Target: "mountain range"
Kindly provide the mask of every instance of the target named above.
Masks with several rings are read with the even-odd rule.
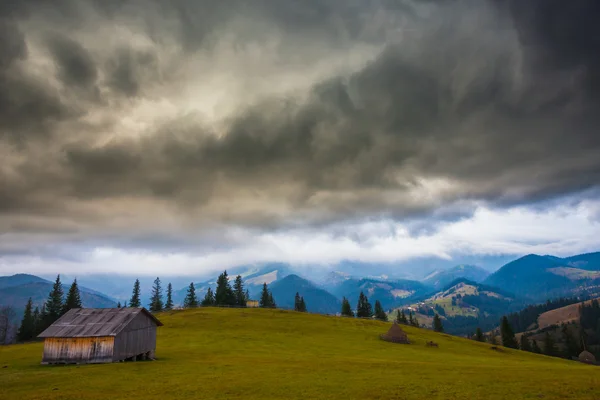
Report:
[[[447,314],[465,318],[475,315],[491,315],[503,307],[539,302],[560,296],[590,296],[600,293],[600,253],[590,253],[564,258],[547,255],[528,255],[507,263],[490,275],[487,269],[468,264],[436,269],[431,268],[419,279],[402,279],[400,273],[394,274],[389,264],[382,267],[361,265],[365,269],[360,273],[361,264],[347,263],[328,271],[324,268],[319,274],[307,267],[307,277],[302,271],[287,264],[277,263],[255,266],[242,266],[228,270],[231,281],[237,275],[241,275],[252,299],[258,299],[263,283],[267,283],[278,305],[284,308],[292,308],[296,291],[304,297],[309,311],[329,314],[339,312],[341,299],[346,297],[354,308],[361,290],[371,302],[380,301],[385,310],[390,310],[404,306],[423,305],[443,307],[459,294],[466,294],[473,304],[461,300],[460,304],[466,305]],[[82,275],[80,282],[84,304],[95,307],[114,306],[116,299],[122,301],[128,300],[135,277],[127,280],[117,276],[90,277]],[[31,275],[20,274],[9,277],[0,277],[0,305],[9,304],[20,310],[30,296],[40,306],[50,290],[52,283],[45,279]],[[164,290],[168,282],[172,282],[174,287],[173,297],[176,305],[182,304],[191,278],[176,277],[162,280]],[[198,297],[202,298],[209,287],[216,288],[216,274],[201,280],[194,280]],[[145,276],[142,280],[142,303],[147,304],[153,279]]]
[[[0,277],[0,306],[9,306],[13,307],[17,315],[21,315],[29,298],[31,298],[34,306],[41,306],[46,301],[54,283],[44,279],[33,275],[25,274],[15,274],[17,275]],[[117,305],[116,301],[103,294],[91,289],[79,286],[80,295],[83,306],[91,308],[101,308],[114,307]],[[70,286],[63,284],[63,290],[66,294]]]

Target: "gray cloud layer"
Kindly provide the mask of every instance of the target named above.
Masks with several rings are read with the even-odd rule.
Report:
[[[476,201],[502,206],[546,200],[595,187],[600,181],[600,97],[600,28],[595,27],[600,8],[597,1],[352,1],[323,0],[201,1],[62,1],[51,4],[31,0],[0,5],[0,233],[7,237],[0,251],[23,251],[18,235],[25,235],[33,242],[92,240],[102,242],[170,243],[174,232],[194,232],[195,238],[206,239],[221,225],[274,229],[382,216],[402,219],[426,215],[449,219],[469,212]]]

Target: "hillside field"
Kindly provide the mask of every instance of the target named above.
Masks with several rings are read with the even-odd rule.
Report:
[[[165,325],[158,330],[157,361],[75,366],[40,366],[42,343],[16,345],[0,348],[0,399],[7,399],[245,399],[591,399],[600,399],[600,368],[513,350],[492,351],[490,345],[410,327],[405,328],[413,344],[403,345],[384,342],[377,337],[391,326],[383,322],[306,314],[280,310],[200,308],[157,315]],[[427,340],[439,342],[439,348],[425,347]]]

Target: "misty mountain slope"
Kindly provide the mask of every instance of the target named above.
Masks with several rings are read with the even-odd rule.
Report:
[[[570,257],[564,258],[564,261],[566,261],[569,267],[590,271],[600,271],[600,252],[596,252],[592,253],[582,254]]]
[[[52,283],[49,281],[34,275],[26,274],[16,274],[11,276],[0,276],[0,289],[27,284],[34,283]]]
[[[352,307],[356,307],[361,290],[366,295],[371,303],[374,304],[376,300],[379,300],[385,309],[391,308],[405,303],[411,299],[427,293],[430,289],[420,282],[408,280],[383,281],[366,278],[360,279],[353,278],[343,280],[339,285],[331,290],[338,298],[347,297]]]
[[[489,272],[479,267],[470,265],[459,265],[446,270],[438,270],[427,276],[422,282],[427,285],[431,286],[436,289],[441,289],[457,279],[462,278],[477,282],[483,282],[490,274]]]
[[[31,297],[34,305],[41,307],[43,303],[47,300],[49,293],[53,287],[53,283],[42,281],[27,283],[19,285],[7,287],[0,289],[0,306],[5,305],[14,307],[16,312],[20,316],[29,298]],[[83,307],[92,308],[99,308],[116,307],[117,303],[112,299],[95,291],[89,291],[84,288],[80,288],[80,295]],[[65,296],[69,289],[69,285],[63,285],[63,289]]]
[[[555,297],[588,293],[593,293],[599,290],[600,278],[589,271],[594,265],[595,255],[584,255],[572,257],[571,261],[550,256],[542,256],[530,254],[505,265],[486,279],[484,283],[505,289],[522,298],[541,301]],[[588,270],[576,268],[569,265],[584,265]]]
[[[267,283],[269,286],[290,274],[290,269],[286,264],[274,263],[258,267],[239,267],[228,270],[228,275],[231,286],[238,274],[243,277],[244,287],[249,291],[251,299],[258,299],[263,283]],[[216,288],[217,274],[212,279],[194,283],[197,297],[201,300],[210,286],[214,291]],[[173,290],[173,300],[176,305],[182,305],[188,290],[189,285]]]
[[[296,275],[292,274],[272,284],[270,288],[278,307],[293,309],[296,291],[304,298],[308,312],[328,314],[334,314],[340,312],[341,306],[341,301],[332,294],[318,287],[313,283]]]

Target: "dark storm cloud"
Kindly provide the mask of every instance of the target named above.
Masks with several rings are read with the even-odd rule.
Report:
[[[25,4],[0,26],[0,85],[0,126],[14,147],[6,169],[0,171],[0,212],[37,213],[64,201],[65,210],[89,207],[90,216],[106,201],[137,200],[171,208],[193,220],[253,225],[275,229],[300,223],[321,224],[357,218],[386,217],[404,219],[427,215],[442,220],[468,216],[470,200],[502,206],[542,201],[592,188],[600,182],[599,88],[600,77],[600,30],[595,23],[599,7],[596,1],[459,1],[451,2],[369,1],[229,1],[210,3],[193,1],[153,2],[124,1],[64,2],[45,19],[38,3]],[[275,87],[287,79],[306,79],[302,90],[256,95],[219,121],[206,121],[203,113],[184,109],[148,126],[154,113],[163,113],[162,99],[178,99],[195,85],[216,79],[210,63],[247,63],[225,80],[249,85],[264,77],[251,70],[252,63],[262,59],[275,61],[261,65]],[[364,64],[341,73],[333,69],[313,79],[302,73],[332,53],[342,55],[365,51]],[[54,63],[45,84],[34,67],[45,51]],[[135,207],[127,212],[148,223],[145,209]],[[227,92],[227,86],[202,95],[209,99]],[[91,89],[102,102],[91,101],[80,89]],[[15,63],[32,66],[20,73]],[[301,78],[284,75],[295,68]],[[73,219],[94,219],[83,212]],[[234,58],[248,50],[247,60]],[[415,230],[431,230],[415,222]],[[130,135],[131,125],[143,132]],[[53,137],[52,142],[41,142],[39,137]],[[193,64],[193,74],[181,66]],[[369,46],[370,52],[352,46]],[[133,119],[125,128],[118,124]]]
[[[48,41],[48,48],[53,54],[59,68],[59,75],[66,85],[72,85],[86,87],[90,87],[95,83],[97,76],[96,66],[90,54],[83,46],[73,39],[57,34],[51,36]]]

